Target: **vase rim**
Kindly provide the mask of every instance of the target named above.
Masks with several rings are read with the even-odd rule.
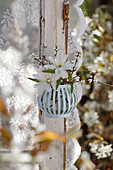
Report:
[[[59,87],[67,87],[71,85],[69,84],[65,84],[63,85],[59,85]]]

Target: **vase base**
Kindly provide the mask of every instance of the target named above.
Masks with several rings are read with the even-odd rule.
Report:
[[[50,114],[44,113],[45,116],[49,118],[67,118],[72,116],[72,114],[71,113],[67,114],[64,114],[62,115],[63,114],[59,115],[61,114],[56,115],[52,114],[54,115]]]

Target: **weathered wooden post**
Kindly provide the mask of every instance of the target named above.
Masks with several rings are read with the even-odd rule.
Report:
[[[63,16],[63,10],[64,0],[41,0],[40,3],[40,47],[40,56],[42,56],[45,49],[45,55],[48,56],[53,56],[55,52],[54,50],[58,47],[63,51],[66,52],[66,44],[65,39],[66,41],[65,34]],[[65,170],[65,159],[66,155],[65,148],[65,144],[60,143],[60,147],[58,150],[58,154],[55,149],[51,147],[48,152],[48,156],[44,162],[44,166],[49,168],[49,170]],[[47,127],[48,130],[51,130],[58,133],[64,133],[64,132],[66,129],[66,120],[64,119],[54,118],[56,119],[52,118],[43,117],[43,115],[41,116],[44,118],[41,118],[43,122]]]
[[[68,30],[69,10],[69,0],[40,0],[40,37],[39,54],[40,58],[44,55],[47,57],[51,56],[55,57],[55,52],[57,52],[57,47],[61,50],[66,54],[68,54]],[[45,167],[48,167],[49,170],[65,170],[66,168],[66,144],[63,144],[59,142],[55,142],[54,145],[56,145],[59,147],[57,151],[51,146],[47,153],[48,153],[48,157],[44,157],[43,165],[41,166]],[[42,112],[40,115],[40,120],[46,125],[47,129],[53,131],[57,133],[62,133],[66,132],[66,118],[46,118]]]

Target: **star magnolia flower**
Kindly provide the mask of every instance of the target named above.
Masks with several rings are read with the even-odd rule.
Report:
[[[55,90],[56,86],[56,82],[57,80],[55,75],[53,74],[44,73],[40,72],[40,74],[34,75],[33,75],[35,79],[39,80],[40,82],[35,85],[35,86],[38,90],[38,94],[40,95],[41,94],[46,90],[48,92],[52,91],[51,90],[51,88],[52,86]]]
[[[54,60],[53,59],[52,57],[49,57],[49,61],[54,64],[49,65],[46,65],[45,68],[47,69],[51,69],[55,70],[55,72],[57,76],[58,80],[61,76],[63,79],[68,78],[68,74],[66,70],[72,70],[74,65],[69,62],[71,61],[67,61],[68,56],[66,55],[61,55],[61,53],[59,54],[58,52],[58,54]]]

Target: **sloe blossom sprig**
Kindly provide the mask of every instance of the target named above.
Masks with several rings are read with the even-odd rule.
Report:
[[[106,144],[106,145],[103,143],[98,143],[94,144],[90,143],[89,146],[91,147],[90,150],[93,154],[94,153],[97,158],[98,159],[105,158],[109,156],[110,156],[113,150],[112,148],[112,144]]]

